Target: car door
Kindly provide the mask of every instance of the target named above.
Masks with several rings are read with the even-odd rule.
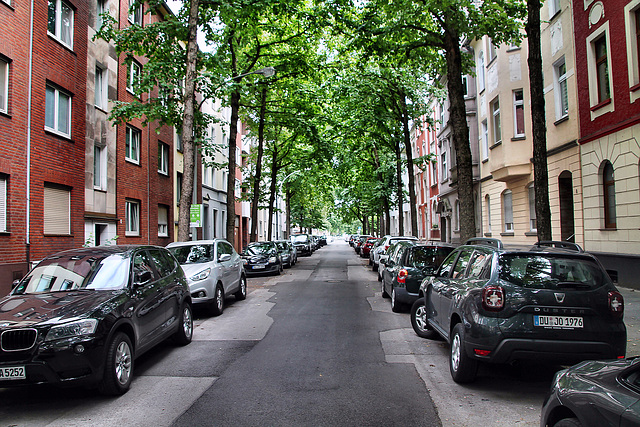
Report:
[[[223,286],[224,294],[228,295],[234,288],[237,285],[234,280],[233,269],[233,260],[228,246],[223,242],[216,242],[216,248],[215,261],[216,267],[220,272],[220,276]]]
[[[427,312],[427,316],[430,322],[443,336],[448,337],[448,329],[445,325],[445,320],[446,314],[442,310],[443,303],[442,302],[443,295],[451,280],[450,276],[460,251],[454,251],[445,259],[435,275],[431,280],[430,285],[426,290],[425,299],[426,308]]]
[[[401,245],[395,245],[389,248],[389,254],[386,259],[386,263],[381,273],[382,277],[383,285],[386,292],[390,295],[391,291],[392,281],[395,266],[397,261],[396,256]]]
[[[142,348],[154,342],[161,334],[163,324],[166,322],[168,314],[163,300],[167,297],[164,293],[165,284],[160,278],[150,256],[146,250],[140,250],[133,255],[132,262],[132,300],[134,300],[134,311],[132,319],[138,332],[138,347]]]
[[[165,320],[163,327],[168,327],[178,320],[181,314],[182,293],[184,292],[183,284],[179,281],[175,271],[177,266],[174,260],[167,251],[160,249],[150,249],[148,252],[155,268],[159,276],[159,282],[162,287],[162,303],[165,313]]]
[[[454,311],[454,299],[458,294],[466,291],[464,281],[467,268],[474,250],[472,247],[461,250],[451,272],[450,279],[442,287],[440,291],[440,311],[442,316],[441,321],[441,326],[448,331],[452,315]]]

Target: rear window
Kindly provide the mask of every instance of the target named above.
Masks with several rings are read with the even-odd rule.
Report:
[[[503,254],[499,260],[499,277],[514,284],[528,288],[545,289],[592,289],[609,282],[607,276],[596,262],[587,258],[566,257],[549,255],[513,254]]]
[[[446,247],[418,247],[413,250],[409,260],[410,264],[417,268],[432,267],[434,270],[438,268],[452,250],[452,248]]]

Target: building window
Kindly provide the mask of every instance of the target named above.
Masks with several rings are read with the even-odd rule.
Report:
[[[8,91],[9,63],[0,57],[0,112],[8,113]]]
[[[560,11],[560,0],[549,0],[549,17],[551,18],[557,13]]]
[[[46,87],[45,114],[45,129],[62,135],[66,137],[70,137],[71,119],[71,96],[68,94],[52,86],[48,85]]]
[[[8,181],[6,177],[0,175],[0,232],[6,232],[7,230],[7,185]]]
[[[480,92],[484,91],[485,87],[485,72],[484,55],[483,51],[480,51],[478,57],[477,67],[478,85],[479,92]]]
[[[106,190],[107,170],[106,163],[107,151],[106,147],[100,144],[94,144],[94,179],[93,183],[96,190]]]
[[[107,103],[108,97],[107,93],[108,89],[107,87],[108,83],[107,70],[100,66],[96,64],[95,71],[95,106],[101,109],[106,110]]]
[[[441,154],[441,171],[442,179],[443,181],[447,179],[448,177],[448,171],[447,158],[446,151]]]
[[[465,97],[468,96],[468,76],[464,75],[463,77],[462,75],[462,82],[463,94]]]
[[[437,162],[433,162],[432,164],[431,162],[431,186],[435,186],[436,185],[438,181],[437,174]]]
[[[96,9],[96,27],[97,29],[101,28],[102,25],[104,21],[102,15],[103,14],[107,12],[107,0],[97,0]]]
[[[455,229],[454,227],[455,232],[460,230],[460,204],[459,200],[456,200],[454,206],[454,213],[455,219],[454,217],[455,224],[454,222]]]
[[[168,214],[169,210],[167,206],[159,205],[158,208],[158,237],[169,237],[168,230],[168,219],[169,215]]]
[[[597,94],[598,92],[598,104],[610,99],[609,72],[607,53],[607,42],[606,37],[604,34],[594,42],[596,66]]]
[[[181,133],[177,133],[176,136],[176,147],[177,151],[182,152],[183,150],[183,144],[182,137]]]
[[[535,187],[533,183],[528,186],[528,195],[529,209],[530,227],[530,231],[534,232],[537,231],[536,213],[535,204]]]
[[[606,160],[602,169],[603,197],[605,228],[617,228],[616,215],[615,187],[614,172],[612,164]]]
[[[125,235],[130,236],[138,236],[140,233],[139,225],[140,223],[140,205],[138,201],[130,200],[125,200],[125,212],[126,224]]]
[[[177,198],[176,205],[179,206],[182,192],[182,183],[183,177],[182,173],[178,172],[176,178],[176,196]]]
[[[51,235],[70,235],[70,191],[56,186],[50,186],[45,183],[44,190],[44,233]]]
[[[440,118],[439,116],[440,127],[441,129],[445,127],[445,107],[444,102],[439,104],[439,108]]]
[[[72,8],[65,2],[61,0],[49,0],[48,5],[48,33],[53,36],[71,49],[73,46],[73,35],[74,13]]]
[[[169,146],[161,142],[158,142],[158,172],[167,176],[169,172]]]
[[[554,65],[554,82],[555,94],[556,116],[557,120],[568,116],[568,98],[567,75],[565,59],[563,58]]]
[[[502,195],[503,203],[504,232],[514,232],[513,214],[512,192],[509,190],[505,190]]]
[[[488,125],[486,120],[484,120],[481,124],[481,141],[483,160],[488,159],[489,155],[489,144]]]
[[[635,33],[636,47],[635,45],[637,63],[639,72],[640,72],[640,8],[638,8],[635,12]]]
[[[487,220],[487,232],[491,234],[491,213],[490,196],[486,194],[485,199],[486,212]]]
[[[491,104],[492,119],[493,129],[493,143],[496,144],[501,142],[501,132],[500,111],[499,98],[496,98]]]
[[[142,25],[143,21],[143,3],[137,3],[136,0],[129,0],[129,14],[128,18],[129,22],[133,24]]]
[[[514,120],[514,137],[525,137],[525,125],[524,102],[524,96],[523,91],[524,90],[521,89],[513,91]]]
[[[125,160],[138,164],[139,164],[140,158],[140,141],[141,133],[139,130],[127,125],[126,130]]]
[[[488,58],[488,62],[491,63],[497,56],[497,49],[496,47],[490,39],[489,41]]]
[[[130,92],[135,94],[136,86],[139,82],[141,71],[141,65],[134,60],[132,60],[128,66],[127,71],[127,90]]]

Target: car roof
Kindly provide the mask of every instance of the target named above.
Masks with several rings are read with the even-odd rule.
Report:
[[[108,255],[131,252],[140,249],[165,249],[164,247],[149,245],[106,245],[104,246],[98,246],[77,248],[60,251],[51,254],[44,258],[58,257],[63,255],[66,256],[71,256],[75,255],[79,256],[102,255]]]
[[[174,242],[170,243],[166,246],[167,248],[183,246],[190,246],[197,245],[212,244],[218,242],[225,242],[230,244],[227,240],[219,238],[215,238],[217,239],[199,240],[179,242]]]

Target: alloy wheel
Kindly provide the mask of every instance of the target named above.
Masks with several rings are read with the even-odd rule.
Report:
[[[131,375],[132,367],[132,357],[131,350],[129,346],[126,342],[123,341],[118,344],[116,351],[115,360],[115,371],[117,380],[119,384],[123,385],[127,384]]]

